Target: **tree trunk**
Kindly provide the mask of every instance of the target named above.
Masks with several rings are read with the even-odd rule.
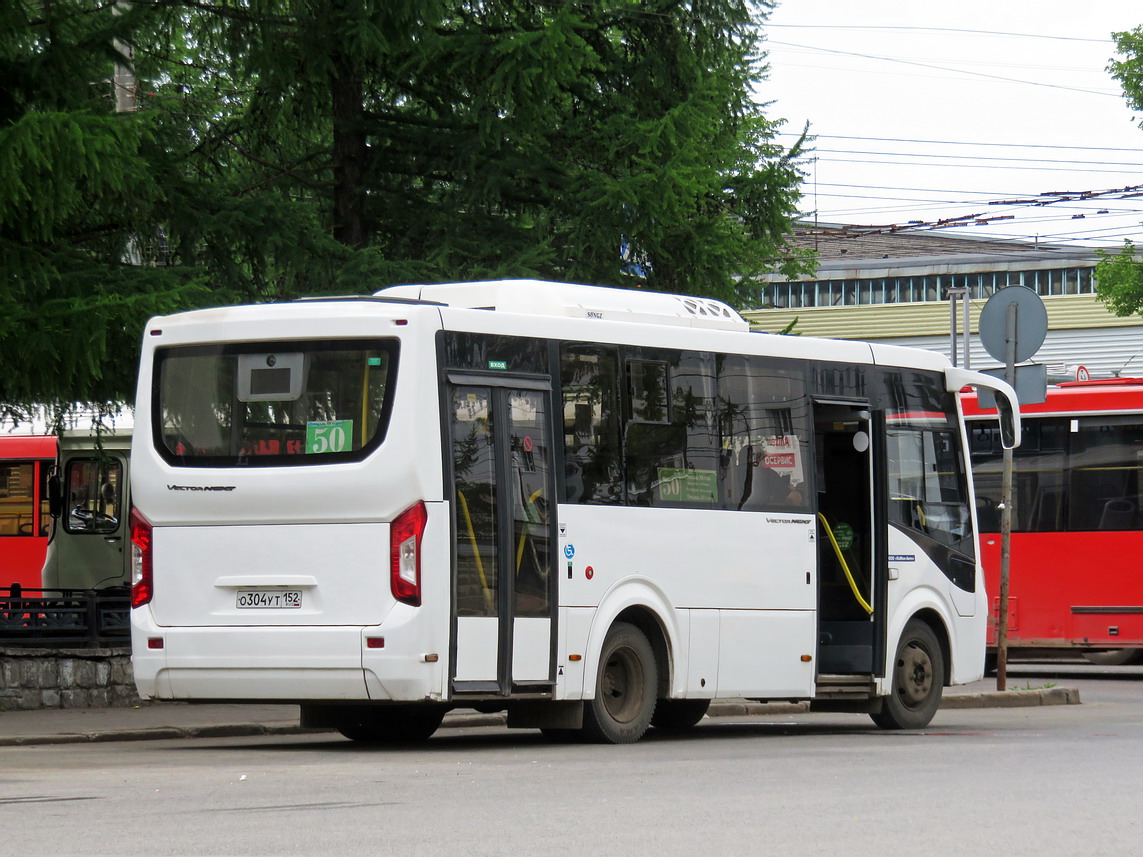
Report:
[[[338,56],[334,58],[334,75],[330,83],[332,111],[334,195],[333,202],[333,235],[336,240],[349,247],[357,249],[365,246],[367,241],[362,180],[366,163],[366,139],[363,127],[363,85],[361,75],[355,70],[347,57]]]

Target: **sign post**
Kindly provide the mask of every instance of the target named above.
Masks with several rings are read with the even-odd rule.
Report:
[[[1036,293],[1024,287],[1008,287],[997,292],[988,300],[980,315],[980,332],[982,343],[991,357],[1004,362],[1004,378],[1013,388],[1017,388],[1017,362],[1028,360],[1043,344],[1047,328],[1047,314],[1042,301]],[[1009,607],[1009,583],[1013,473],[1013,450],[1005,448],[1003,452],[1003,462],[1000,509],[1001,515],[1001,555],[999,597],[1000,601],[997,619],[997,690],[1006,690],[1007,642]],[[1029,401],[1044,401],[1043,394]]]

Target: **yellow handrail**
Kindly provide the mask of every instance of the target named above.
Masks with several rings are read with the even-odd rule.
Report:
[[[852,591],[858,601],[867,614],[872,614],[873,609],[861,594],[829,524],[823,514],[818,513],[818,517],[827,535]]]
[[[495,615],[494,605],[491,593],[484,570],[467,501],[462,492],[457,491],[457,496],[465,518],[467,528],[483,591],[486,609],[490,615]]]
[[[527,537],[527,525],[531,523],[542,523],[542,520],[535,522],[529,521],[521,522],[525,524],[521,529],[521,533],[518,545],[515,569],[519,571]],[[529,498],[528,503],[534,505],[535,501],[543,492],[543,487],[535,491]]]

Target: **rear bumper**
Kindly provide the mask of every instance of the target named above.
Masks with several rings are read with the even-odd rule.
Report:
[[[310,701],[443,700],[447,654],[426,651],[414,638],[388,622],[380,627],[341,626],[327,627],[158,627],[145,608],[132,611],[132,656],[135,681],[141,698],[162,700],[292,702]],[[368,648],[366,639],[384,637],[384,648]]]

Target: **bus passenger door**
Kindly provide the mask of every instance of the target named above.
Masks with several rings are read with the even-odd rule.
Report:
[[[818,403],[814,406],[814,426],[817,494],[819,589],[819,635],[818,674],[875,674],[881,649],[878,634],[883,596],[875,584],[875,557],[882,548],[873,523],[874,495],[874,458],[879,452],[869,406],[863,403]]]
[[[43,571],[43,588],[48,589],[99,589],[130,584],[129,455],[126,439],[107,439],[103,450],[94,449],[94,442],[83,439],[72,449],[64,448],[61,453],[61,505],[53,534],[48,545]]]
[[[505,695],[534,686],[538,691],[554,684],[553,668],[555,580],[552,570],[554,488],[550,390],[546,383],[500,375],[491,383],[485,375],[453,380],[448,389],[454,511],[454,594],[452,671],[454,691]]]

